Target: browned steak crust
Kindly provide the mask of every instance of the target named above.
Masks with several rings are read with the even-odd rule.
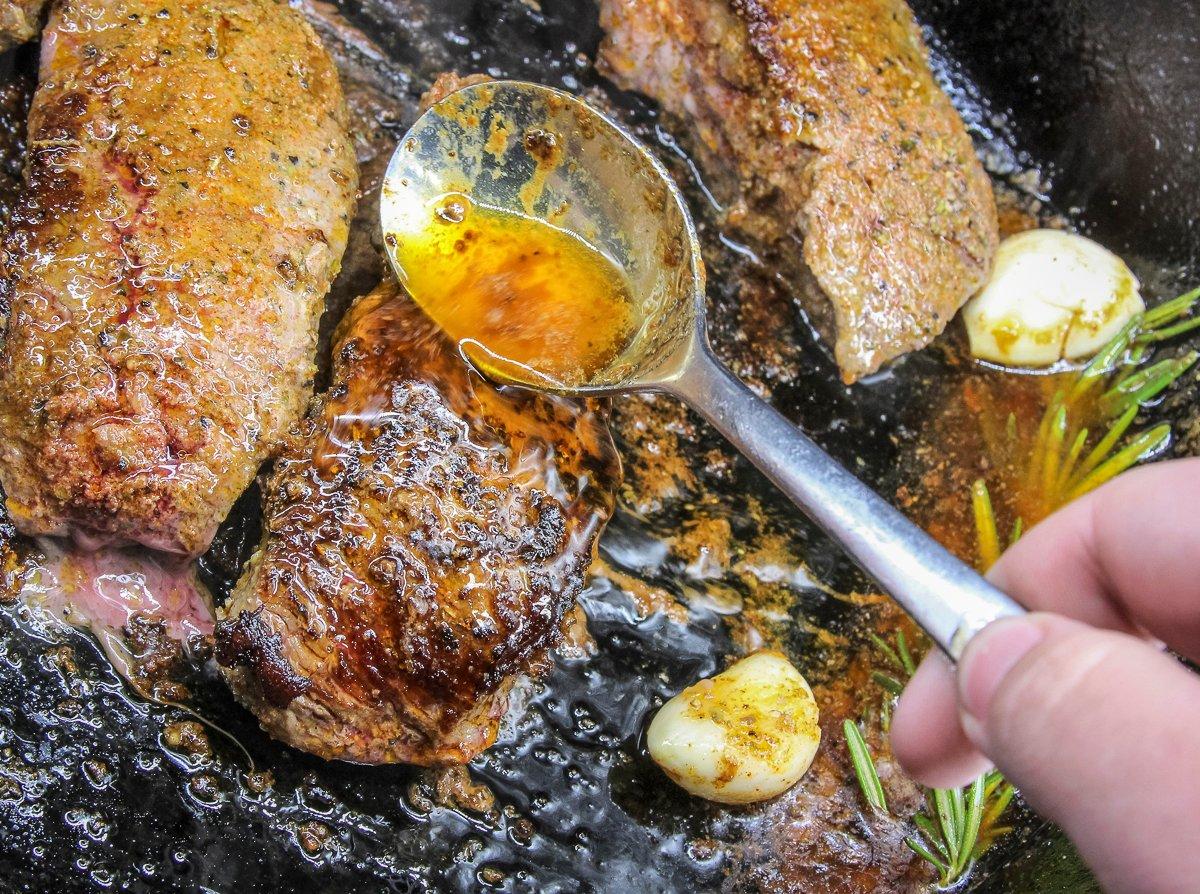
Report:
[[[66,0],[55,7],[44,35],[41,80],[29,118],[28,181],[4,248],[0,293],[7,316],[0,362],[0,475],[14,522],[27,534],[76,534],[85,540],[130,541],[189,555],[204,550],[216,526],[305,407],[312,374],[316,324],[346,241],[358,177],[335,69],[308,25],[284,3],[268,0],[200,4],[155,0]]]
[[[570,401],[490,386],[470,370],[443,336],[395,285],[386,284],[353,306],[337,335],[332,386],[307,415],[277,462],[265,495],[265,540],[240,580],[218,628],[218,657],[234,689],[274,736],[319,756],[364,762],[463,763],[491,743],[514,676],[532,671],[559,635],[563,617],[583,585],[595,538],[611,510],[619,464],[604,423],[593,411]]]
[[[608,34],[601,61],[620,83],[649,94],[696,127],[708,172],[725,176],[726,195],[738,199],[729,220],[760,244],[803,257],[803,301],[819,327],[834,341],[836,358],[848,382],[876,370],[886,361],[923,346],[936,336],[987,276],[998,236],[993,194],[960,119],[932,77],[917,26],[904,0],[602,0],[602,22]]]

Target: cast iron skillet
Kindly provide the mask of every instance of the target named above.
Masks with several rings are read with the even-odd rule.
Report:
[[[680,797],[644,762],[638,737],[649,705],[719,667],[734,645],[721,614],[698,610],[687,627],[637,615],[625,594],[601,580],[582,599],[598,649],[590,659],[562,659],[473,772],[496,791],[501,809],[493,816],[439,806],[423,775],[404,767],[363,768],[319,761],[269,741],[214,679],[195,682],[197,708],[230,731],[275,783],[258,794],[243,782],[248,758],[214,734],[212,758],[162,746],[163,721],[182,714],[132,698],[83,634],[47,632],[15,605],[0,612],[0,889],[8,891],[201,890],[225,892],[474,890],[488,885],[510,890],[685,891],[728,887],[729,862],[722,849],[695,846],[707,838],[736,844],[752,833],[739,819]],[[1165,294],[1200,277],[1200,168],[1195,159],[1200,102],[1200,3],[1168,0],[918,0],[940,73],[998,174],[1041,173],[1021,181],[1114,249],[1131,256]],[[396,98],[396,109],[379,115],[380,132],[395,137],[429,78],[447,66],[600,91],[668,157],[674,144],[649,104],[611,89],[589,66],[600,37],[592,3],[581,0],[467,0],[345,2],[339,12],[385,50],[391,61],[375,67]],[[932,351],[901,364],[895,374],[849,392],[801,325],[789,334],[805,359],[786,382],[758,369],[780,407],[886,493],[905,481],[900,456],[924,405],[950,377]],[[796,545],[817,577],[848,592],[861,584],[853,570],[743,465],[733,460],[703,483],[748,540],[768,529]],[[1095,886],[1059,834],[1026,814],[1017,831],[991,852],[970,882],[977,891],[1091,891]],[[619,513],[601,544],[605,559],[678,593],[682,570],[661,558],[660,540],[685,521],[682,509]],[[714,275],[715,342],[736,357],[736,264],[704,219],[704,197],[691,180],[688,194],[699,214]],[[13,99],[3,112],[0,187],[20,168],[21,94],[27,94],[37,49],[25,48],[0,59]],[[205,562],[206,577],[220,595],[256,536],[255,493],[242,500]],[[842,604],[800,587],[795,605],[810,621],[849,630],[854,620]],[[1189,400],[1179,398],[1163,410],[1177,423],[1179,451],[1199,452]],[[721,443],[702,430],[686,454],[701,468]],[[739,516],[747,492],[763,501],[766,521]],[[370,279],[371,271],[349,265],[348,277]],[[806,634],[795,632],[794,651],[803,654]]]

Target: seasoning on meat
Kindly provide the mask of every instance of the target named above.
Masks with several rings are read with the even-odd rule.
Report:
[[[217,628],[217,655],[232,686],[272,735],[318,756],[363,762],[464,763],[492,742],[515,676],[535,672],[584,583],[595,539],[610,512],[620,467],[605,424],[587,405],[517,389],[496,389],[470,370],[449,340],[390,282],[355,304],[337,333],[332,386],[315,404],[286,446],[265,488],[264,542],[241,578]]]
[[[41,81],[30,113],[27,182],[4,247],[0,305],[7,315],[0,359],[0,475],[13,521],[26,534],[74,535],[87,544],[133,542],[183,554],[201,553],[233,503],[303,410],[311,383],[318,317],[344,247],[358,178],[335,68],[309,26],[285,4],[269,0],[241,0],[213,5],[170,2],[67,0],[55,7],[43,38]]]
[[[835,354],[847,383],[877,370],[883,363],[929,343],[985,280],[998,239],[995,207],[990,187],[959,117],[932,77],[917,25],[902,0],[602,0],[601,15],[607,34],[601,61],[621,84],[648,94],[695,127],[709,175],[724,178],[724,194],[735,199],[728,221],[762,246],[804,257],[798,271],[802,302],[820,331],[834,343]]]

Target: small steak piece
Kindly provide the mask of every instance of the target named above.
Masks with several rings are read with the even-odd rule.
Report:
[[[232,686],[272,735],[316,755],[368,763],[403,762],[430,765],[463,763],[493,742],[512,682],[520,673],[536,674],[584,583],[594,542],[611,511],[620,467],[606,425],[591,406],[487,384],[465,364],[453,346],[396,285],[388,283],[354,304],[337,334],[332,386],[313,406],[276,463],[265,493],[264,541],[240,580],[217,628],[217,655]]]
[[[752,239],[784,256],[801,254],[801,300],[818,328],[831,341],[846,382],[856,381],[889,360],[928,344],[986,279],[999,236],[992,190],[958,114],[932,77],[918,28],[904,0],[601,0],[602,23],[607,32],[601,61],[618,83],[649,95],[696,128],[706,169],[713,178],[724,178],[725,195],[737,200],[728,220]]]
[[[179,554],[199,554],[260,465],[304,411],[311,387],[317,322],[344,247],[356,189],[356,165],[335,68],[309,26],[284,3],[268,0],[199,4],[165,0],[65,0],[55,6],[43,38],[41,80],[30,111],[27,177],[4,247],[0,307],[7,314],[0,357],[0,475],[12,520],[26,534],[74,535],[85,544],[135,542]]]
[[[0,0],[0,52],[31,40],[37,35],[41,25],[41,13],[47,0]]]

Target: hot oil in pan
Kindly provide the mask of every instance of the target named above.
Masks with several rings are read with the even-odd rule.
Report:
[[[814,785],[757,810],[730,812],[694,802],[670,785],[644,756],[639,736],[653,707],[694,680],[720,671],[723,657],[753,645],[760,635],[749,615],[726,615],[729,604],[769,604],[764,616],[790,636],[787,646],[810,680],[836,680],[838,705],[862,674],[848,675],[843,635],[813,631],[857,627],[860,609],[813,586],[796,557],[803,555],[820,579],[847,588],[839,558],[806,531],[717,443],[670,401],[617,403],[613,426],[624,443],[629,479],[622,512],[600,545],[608,568],[581,598],[596,651],[588,657],[560,658],[509,719],[497,744],[474,762],[471,772],[497,794],[495,816],[445,805],[426,777],[404,767],[356,767],[299,755],[265,736],[219,685],[196,694],[272,774],[275,783],[261,793],[245,787],[243,757],[218,744],[222,756],[172,772],[179,756],[157,744],[157,725],[140,706],[116,699],[88,702],[84,715],[105,717],[115,740],[104,750],[82,733],[72,743],[126,769],[119,794],[105,797],[83,783],[62,785],[36,805],[54,818],[82,803],[101,804],[117,830],[103,842],[87,841],[88,857],[145,890],[171,882],[220,890],[478,890],[485,885],[520,891],[633,891],[782,889],[781,866],[802,883],[810,870],[849,871],[860,889],[869,889],[881,871],[902,875],[911,857],[895,834],[883,839],[875,819],[861,817],[848,769],[831,758],[813,771]],[[765,384],[828,448],[859,457],[876,470],[892,465],[880,408],[908,402],[888,384],[876,400],[850,399],[828,368],[794,359],[813,347],[785,302],[751,284],[758,263],[718,241],[719,221],[710,213],[702,223],[714,282],[713,342],[744,373]],[[470,39],[480,68],[554,83],[554,72],[580,76],[575,32],[595,15],[584,10],[540,31],[527,7],[513,0],[494,24]],[[626,97],[620,115],[672,162],[696,209],[709,209],[694,168],[651,113]],[[252,512],[229,521],[210,557],[213,583],[231,583],[257,538]],[[446,49],[444,35],[465,25],[435,4],[400,3],[429,11],[417,25],[429,74],[461,61],[462,45]],[[42,848],[55,876],[75,858],[76,840],[52,820],[15,854]],[[716,576],[697,553],[734,539],[739,567]],[[362,20],[372,33],[392,33],[400,13],[387,4]],[[366,103],[364,87],[347,82],[352,108]],[[15,686],[22,673],[0,662],[0,681]],[[201,803],[191,793],[198,779],[214,794]],[[832,719],[855,706],[833,708],[828,699],[822,709]],[[38,687],[51,709],[56,682]],[[55,753],[68,777],[77,760]],[[676,613],[651,610],[655,599],[678,608]],[[696,478],[655,486],[675,474]],[[530,42],[551,47],[528,56]],[[126,754],[127,740],[142,750]]]
[[[389,237],[388,242],[409,292],[479,368],[519,380],[557,382],[569,386],[584,382],[620,354],[636,330],[637,317],[624,274],[615,262],[577,235],[529,217],[471,202],[467,196],[451,192],[432,201],[429,225],[417,238]]]
[[[37,637],[8,629],[23,625],[16,613],[5,613],[0,679],[13,719],[0,752],[7,837],[0,869],[14,890],[128,889],[473,891],[488,886],[517,891],[788,890],[870,890],[884,851],[903,858],[905,845],[872,835],[846,766],[812,777],[798,800],[781,799],[758,811],[729,812],[688,801],[646,761],[638,741],[645,717],[658,701],[719,668],[724,656],[753,644],[751,626],[722,606],[742,601],[790,636],[786,644],[809,678],[853,693],[871,667],[859,606],[805,583],[804,571],[846,593],[859,579],[685,413],[665,400],[615,403],[613,423],[628,462],[624,506],[600,546],[609,569],[582,598],[596,646],[591,656],[560,659],[471,771],[497,794],[494,816],[441,805],[426,778],[404,767],[359,767],[311,759],[266,738],[221,685],[197,686],[198,707],[231,729],[275,780],[262,792],[244,785],[245,759],[215,737],[212,757],[182,755],[159,744],[164,711],[129,697],[84,637],[72,636],[82,673],[63,674]],[[608,95],[617,116],[661,152],[696,211],[710,271],[712,335],[717,351],[832,451],[887,493],[908,478],[912,431],[955,377],[936,350],[912,357],[892,373],[851,393],[842,387],[781,291],[761,284],[774,270],[723,237],[719,208],[665,123],[639,99],[614,93],[590,68],[598,34],[591,0],[367,0],[343,5],[305,4],[306,15],[332,18],[317,29],[339,64],[363,152],[387,160],[395,138],[416,115],[413,99],[441,70],[484,71]],[[258,539],[254,497],[228,521],[204,564],[215,590],[226,591]],[[737,547],[719,578],[686,541],[722,525]],[[646,610],[640,588],[690,600],[684,623]],[[905,891],[917,887],[897,864],[886,884]],[[967,117],[1003,131],[1003,124],[970,107]],[[332,304],[362,293],[343,284]],[[813,807],[833,812],[834,825],[813,814]],[[977,97],[952,90],[968,108]],[[369,209],[371,169],[363,168]],[[358,268],[377,270],[374,254]]]

